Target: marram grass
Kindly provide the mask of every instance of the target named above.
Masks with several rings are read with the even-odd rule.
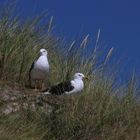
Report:
[[[140,140],[140,102],[136,99],[140,91],[134,76],[123,85],[115,82],[115,74],[111,72],[112,67],[107,65],[113,51],[113,48],[111,48],[102,63],[98,63],[100,53],[98,53],[99,48],[98,43],[99,41],[100,29],[98,33],[95,47],[90,48],[92,53],[87,57],[85,57],[84,52],[87,46],[89,35],[88,35],[82,40],[80,45],[75,40],[65,46],[63,41],[52,34],[53,20],[53,16],[48,22],[47,26],[39,27],[40,18],[38,17],[30,21],[25,21],[22,25],[20,20],[16,17],[11,19],[7,15],[0,18],[0,81],[19,82],[24,88],[23,92],[27,90],[24,86],[28,83],[28,74],[31,64],[38,54],[39,48],[45,48],[48,50],[50,66],[50,75],[49,80],[51,84],[55,84],[59,82],[70,78],[76,72],[81,72],[90,77],[90,80],[85,82],[85,89],[80,95],[74,96],[61,96],[53,100],[57,105],[57,110],[49,117],[44,111],[40,110],[32,111],[30,108],[7,115],[0,115],[0,139],[3,140],[126,140]],[[0,98],[0,108],[4,103]]]

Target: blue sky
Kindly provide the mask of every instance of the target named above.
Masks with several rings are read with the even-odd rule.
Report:
[[[81,32],[83,36],[84,35],[89,34],[93,41],[95,39],[96,35],[99,28],[101,29],[101,42],[103,42],[104,46],[108,48],[115,47],[115,52],[114,52],[118,59],[123,59],[123,63],[124,67],[127,70],[135,68],[139,73],[140,69],[140,57],[139,53],[140,49],[140,0],[68,0],[29,0],[19,0],[19,7],[18,12],[25,16],[33,15],[37,15],[45,10],[49,11],[49,15],[53,15],[54,17],[55,27],[57,32],[61,32],[65,37],[71,39]],[[0,0],[0,4],[5,1],[6,0]]]

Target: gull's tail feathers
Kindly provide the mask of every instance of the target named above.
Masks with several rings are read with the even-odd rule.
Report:
[[[49,92],[43,92],[44,95],[48,95],[52,93]]]
[[[49,88],[46,89],[42,91],[44,95],[48,95],[52,93],[49,92]]]

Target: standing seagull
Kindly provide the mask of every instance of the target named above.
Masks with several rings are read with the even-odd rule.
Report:
[[[35,91],[38,91],[38,88],[42,88],[41,89],[43,88],[44,81],[46,78],[49,71],[49,64],[47,56],[48,54],[46,49],[40,49],[40,56],[32,63],[29,73],[29,80],[31,83],[31,80],[35,81]]]
[[[83,90],[84,86],[83,78],[84,79],[89,79],[83,75],[85,74],[79,73],[75,73],[74,78],[74,79],[70,81],[66,81],[62,83],[60,83],[57,85],[55,85],[44,91],[43,90],[44,94],[52,94],[56,95],[69,94],[73,94],[78,93]]]

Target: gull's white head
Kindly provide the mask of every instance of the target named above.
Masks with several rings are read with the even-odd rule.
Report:
[[[74,78],[75,79],[83,80],[85,78],[84,74],[80,73],[75,73]]]
[[[48,54],[46,49],[42,49],[44,48],[40,49],[40,55],[47,55]]]

